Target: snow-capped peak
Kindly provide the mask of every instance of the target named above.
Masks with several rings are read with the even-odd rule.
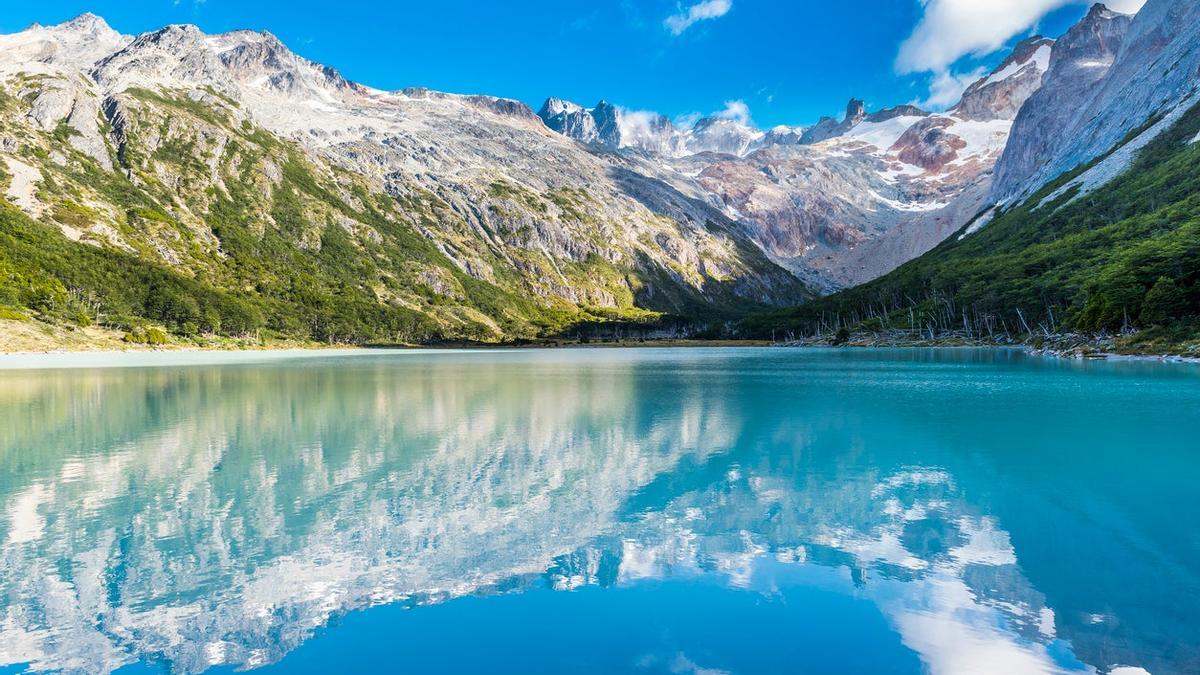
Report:
[[[129,43],[133,39],[116,32],[101,18],[93,14],[86,13],[63,23],[51,26],[32,25],[22,32],[0,36],[0,64],[34,62],[45,66],[81,70],[87,69],[101,59]]]
[[[563,114],[573,114],[583,112],[587,109],[576,103],[558,98],[551,97],[546,100],[539,114],[543,116],[553,116]]]
[[[1010,55],[988,76],[980,79],[967,88],[958,104],[949,112],[963,119],[982,121],[999,120],[1013,120],[1026,100],[1041,86],[1042,80],[1050,65],[1054,40],[1036,35],[1019,43]]]
[[[1048,69],[1052,50],[1052,43],[1046,41],[1039,45],[1033,55],[1024,61],[1010,61],[994,72],[984,81],[983,86],[999,83],[1018,74],[1026,68],[1034,68],[1043,73]]]

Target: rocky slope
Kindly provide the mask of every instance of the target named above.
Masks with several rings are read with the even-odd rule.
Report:
[[[997,167],[993,194],[998,202],[1013,197],[1014,193],[1039,180],[1043,181],[1069,168],[1055,167],[1053,156],[1069,135],[1076,132],[1085,109],[1079,102],[1089,100],[1097,86],[1109,72],[1128,31],[1132,17],[1114,12],[1099,4],[1093,7],[1083,21],[1073,27],[1058,40],[1052,51],[1048,69],[1044,77],[1045,86],[1033,94],[1015,120],[1012,136]]]
[[[554,332],[582,319],[647,316],[646,311],[688,315],[736,312],[748,306],[799,302],[807,293],[796,279],[769,261],[722,211],[646,178],[630,178],[626,159],[596,154],[553,132],[523,104],[493,97],[451,95],[417,89],[384,93],[347,81],[332,69],[295,55],[270,34],[244,31],[208,36],[192,26],[173,26],[135,37],[119,35],[96,16],[86,15],[65,24],[0,37],[0,146],[9,202],[72,241],[34,239],[46,235],[6,211],[7,233],[33,251],[62,246],[63,256],[95,256],[80,244],[105,253],[108,266],[150,265],[173,285],[201,284],[207,293],[239,296],[260,319],[254,327],[321,339],[421,339],[451,337],[492,340]],[[135,298],[73,273],[50,273],[51,264],[17,257],[13,242],[0,264],[51,300],[0,298],[6,304],[60,315],[88,313],[92,320],[126,322],[145,317],[175,330],[219,328],[190,304],[157,312],[149,292]],[[380,312],[404,327],[374,334],[357,317]]]
[[[631,156],[649,155],[655,160],[647,170],[680,189],[723,210],[773,259],[817,289],[830,291],[868,281],[927,251],[963,225],[987,205],[992,169],[1006,142],[1011,124],[1025,100],[1041,86],[1042,76],[1048,66],[1053,41],[1038,37],[1021,42],[1004,62],[965,91],[960,103],[947,112],[932,114],[908,104],[869,113],[862,101],[851,100],[842,119],[824,118],[810,128],[782,127],[764,133],[737,119],[710,118],[681,130],[660,116],[625,111],[603,102],[591,109],[552,98],[540,112],[549,127],[595,149]],[[593,131],[603,125],[609,131],[602,136]]]
[[[1098,4],[1066,37],[1062,49],[1056,47],[1045,88],[1021,111],[1010,146],[999,164],[992,200],[1010,204],[1026,198],[1055,177],[1108,156],[1074,184],[1090,190],[1117,176],[1134,161],[1137,151],[1172,126],[1196,102],[1200,76],[1200,3],[1192,1],[1149,0],[1136,16],[1124,16]]]
[[[1044,84],[1023,106],[999,166],[991,198],[997,205],[929,253],[890,274],[807,307],[753,321],[761,334],[776,330],[807,332],[858,331],[932,339],[948,333],[987,341],[1020,337],[1035,342],[1066,333],[1087,336],[1121,336],[1121,349],[1195,355],[1200,333],[1200,156],[1200,1],[1150,0],[1135,17],[1119,15],[1098,5],[1054,46]]]
[[[149,321],[178,332],[274,333],[325,340],[507,339],[560,332],[581,321],[652,318],[663,313],[722,320],[756,308],[790,304],[875,279],[961,231],[975,232],[1056,177],[1082,167],[1044,198],[1088,191],[1118,175],[1198,100],[1200,17],[1198,3],[1151,0],[1136,18],[1097,7],[1057,42],[1038,37],[1023,41],[996,69],[968,87],[956,107],[933,114],[908,104],[874,111],[853,99],[840,119],[761,131],[738,106],[688,125],[603,102],[591,108],[551,98],[537,114],[517,101],[415,89],[385,93],[346,80],[332,69],[300,58],[269,34],[244,31],[208,36],[191,26],[173,26],[139,36],[121,36],[95,16],[0,37],[0,169],[10,209],[0,210],[0,272],[15,280],[0,292],[0,304],[16,313],[123,327]]]

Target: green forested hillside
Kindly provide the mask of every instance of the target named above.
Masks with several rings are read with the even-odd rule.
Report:
[[[1142,329],[1138,340],[1179,341],[1193,337],[1200,325],[1200,143],[1194,142],[1200,132],[1200,107],[1196,107],[1142,150],[1128,172],[1093,192],[1079,196],[1075,187],[1043,206],[1042,201],[1088,167],[1081,167],[1047,186],[1024,203],[1001,214],[975,234],[952,237],[926,255],[873,282],[831,296],[799,308],[756,315],[745,323],[748,330],[759,335],[873,332],[906,332],[931,338],[952,332],[977,337],[1013,336],[1071,331],[1095,334]]]
[[[442,340],[496,342],[564,333],[579,325],[612,321],[650,322],[677,315],[729,319],[756,307],[746,280],[793,302],[804,298],[804,288],[725,225],[711,222],[707,227],[741,248],[716,253],[724,259],[698,261],[725,276],[662,267],[662,263],[588,255],[579,260],[552,260],[529,234],[530,224],[553,221],[586,233],[609,225],[588,214],[594,199],[584,190],[554,190],[541,195],[497,178],[478,204],[495,222],[523,224],[481,237],[447,201],[414,183],[383,191],[369,181],[248,122],[234,102],[212,91],[172,92],[131,89],[108,101],[99,121],[111,168],[76,147],[79,133],[65,123],[47,133],[29,121],[37,97],[64,85],[52,78],[19,76],[0,89],[0,134],[7,148],[0,160],[0,187],[9,186],[9,201],[0,200],[0,319],[30,320],[65,329],[96,324],[151,341],[199,336],[351,343],[418,343]],[[645,214],[666,233],[679,226],[665,216]],[[17,172],[22,172],[28,194],[15,196]]]

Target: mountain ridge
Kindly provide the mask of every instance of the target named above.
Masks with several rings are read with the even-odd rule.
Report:
[[[58,321],[74,316],[126,328],[150,319],[178,332],[246,331],[246,321],[204,315],[235,292],[252,305],[255,331],[330,341],[464,339],[495,341],[553,334],[580,322],[665,316],[728,317],[755,306],[798,302],[808,295],[801,283],[773,264],[717,209],[664,186],[627,178],[628,162],[595,156],[552,132],[523,104],[493,97],[452,95],[418,89],[387,93],[349,82],[333,69],[297,56],[271,34],[246,30],[207,36],[192,25],[169,26],[131,38],[114,34],[97,16],[0,37],[0,75],[6,101],[0,123],[9,201],[66,239],[51,243],[11,213],[6,222],[15,238],[58,253],[105,266],[129,266],[130,261],[97,263],[83,246],[134,256],[138,265],[169,267],[181,306],[162,308],[146,293],[111,286],[43,260],[7,259],[4,266],[37,292],[12,289],[0,301]],[[188,279],[198,281],[216,301],[183,298],[196,290]]]
[[[1200,2],[1150,0],[1136,16],[1121,15],[1100,4],[1055,44],[1043,87],[1022,108],[1001,161],[989,206],[929,253],[876,280],[799,308],[751,319],[752,330],[841,336],[843,341],[857,333],[863,341],[1011,343],[1023,339],[1036,345],[1053,341],[1072,353],[1087,353],[1097,347],[1135,352],[1200,354],[1200,213],[1197,209],[1200,157]]]
[[[870,282],[937,247],[953,235],[969,240],[1058,176],[1070,175],[1041,197],[1047,204],[1075,198],[1112,180],[1186,114],[1200,68],[1197,3],[1152,0],[1133,18],[1097,5],[1058,41],[1036,35],[1020,41],[999,65],[967,87],[958,103],[942,113],[903,104],[872,111],[853,98],[840,121],[827,118],[813,126],[757,129],[739,107],[680,125],[657,113],[633,112],[603,100],[591,108],[550,97],[537,112],[512,98],[444,93],[418,87],[388,92],[348,81],[335,69],[298,56],[268,31],[238,31],[209,35],[186,23],[124,37],[93,14],[0,37],[0,169],[7,181],[9,246],[37,258],[39,247],[91,261],[124,279],[120,266],[151,265],[170,271],[168,285],[209,298],[161,308],[151,292],[120,292],[47,260],[0,259],[0,270],[18,281],[0,299],[18,315],[68,323],[77,319],[133,329],[149,320],[179,334],[232,330],[333,341],[460,339],[500,341],[558,334],[589,322],[654,321],[673,316],[710,324]],[[79,245],[126,257],[98,262]],[[1181,21],[1191,27],[1176,34],[1162,28]]]
[[[863,101],[851,98],[841,119],[824,118],[812,127],[783,127],[765,132],[750,125],[748,119],[708,117],[682,130],[657,113],[630,112],[608,103],[591,108],[550,98],[541,110],[548,127],[598,151],[628,155],[645,154],[667,169],[658,175],[687,191],[695,191],[734,219],[772,259],[821,292],[831,292],[871,280],[932,248],[987,205],[992,167],[1006,144],[1009,127],[1020,106],[1040,85],[1054,40],[1035,35],[1017,44],[1007,58],[965,90],[960,102],[945,112],[930,113],[908,103],[869,112]],[[590,132],[599,127],[596,110],[611,121],[604,138]],[[648,132],[646,120],[659,120]]]

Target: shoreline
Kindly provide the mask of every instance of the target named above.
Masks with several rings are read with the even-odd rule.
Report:
[[[250,364],[309,358],[385,355],[455,354],[496,351],[539,351],[605,349],[776,349],[864,351],[881,350],[1011,350],[1038,357],[1066,361],[1129,362],[1200,365],[1200,358],[1191,356],[1094,352],[1083,354],[1051,349],[1037,349],[1030,345],[1012,344],[855,344],[834,345],[814,342],[773,343],[761,341],[677,341],[537,345],[436,345],[414,346],[285,346],[236,349],[206,348],[50,351],[32,352],[0,352],[0,371],[189,366]]]
[[[1094,337],[1071,334],[1059,334],[1019,341],[1012,339],[980,340],[958,336],[929,339],[915,339],[895,337],[883,337],[873,334],[856,334],[839,344],[827,337],[808,338],[782,343],[782,346],[797,348],[840,348],[858,349],[885,348],[906,349],[1005,348],[1018,349],[1032,355],[1068,360],[1123,361],[1135,361],[1200,364],[1200,349],[1191,344],[1188,353],[1178,353],[1184,345],[1170,345],[1171,350],[1137,349],[1135,345],[1122,345],[1119,338],[1110,336]]]
[[[766,340],[701,340],[665,339],[659,340],[590,341],[586,342],[559,340],[540,342],[482,343],[450,342],[413,345],[401,344],[338,344],[281,342],[273,343],[195,345],[191,344],[169,344],[156,346],[130,345],[126,348],[107,347],[78,349],[10,350],[0,349],[0,358],[17,357],[92,355],[101,356],[151,354],[191,354],[210,353],[229,354],[282,353],[369,353],[409,351],[417,352],[436,351],[541,350],[576,348],[611,349],[646,348],[737,348],[782,346]]]
[[[1076,334],[1039,335],[1021,340],[1010,338],[979,339],[965,334],[953,334],[931,338],[915,337],[908,333],[857,333],[837,339],[822,335],[784,341],[749,339],[624,338],[616,339],[545,338],[498,343],[447,342],[428,344],[329,344],[288,340],[266,341],[205,336],[189,340],[176,338],[161,346],[125,342],[117,331],[93,327],[66,331],[45,324],[0,320],[0,369],[8,362],[65,360],[86,361],[89,356],[102,359],[119,355],[194,354],[244,355],[247,360],[266,355],[336,355],[408,351],[523,350],[583,348],[602,349],[626,349],[633,348],[666,349],[771,347],[775,348],[916,349],[998,348],[1019,349],[1032,355],[1081,360],[1118,360],[1200,364],[1200,343],[1165,339],[1154,340],[1154,335],[1091,336]]]

